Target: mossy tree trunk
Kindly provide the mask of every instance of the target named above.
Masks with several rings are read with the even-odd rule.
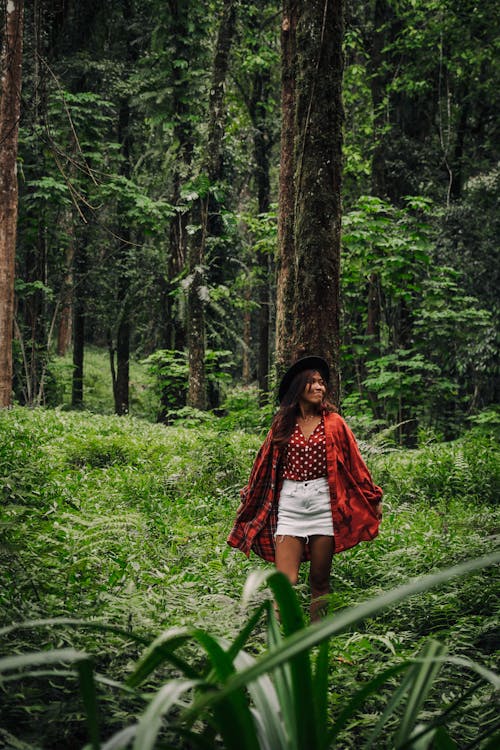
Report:
[[[295,94],[293,144],[293,241],[289,236],[291,229],[289,216],[282,217],[280,242],[281,260],[280,272],[286,276],[281,302],[283,306],[278,318],[278,367],[284,367],[298,357],[310,354],[319,354],[329,362],[332,374],[330,395],[335,401],[339,401],[339,288],[341,209],[341,163],[343,115],[342,96],[343,57],[342,52],[343,26],[343,3],[339,1],[309,0],[298,5],[295,41]],[[290,212],[290,195],[285,193],[285,202],[280,205],[280,212]]]
[[[293,326],[293,313],[295,286],[294,263],[294,206],[295,202],[294,179],[295,64],[296,6],[294,0],[284,0],[281,34],[281,107],[282,112],[279,187],[278,241],[279,250],[277,261],[276,319],[276,365],[278,377],[282,374],[291,359],[289,348],[289,340]]]
[[[18,203],[17,160],[22,74],[23,24],[23,0],[11,0],[7,5],[4,12],[4,27],[2,31],[2,49],[0,73],[1,79],[0,102],[0,407],[7,407],[11,405],[13,371],[12,348],[14,308],[14,282]]]

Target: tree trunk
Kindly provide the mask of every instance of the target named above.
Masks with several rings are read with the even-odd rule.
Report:
[[[295,85],[296,9],[294,0],[284,0],[281,33],[281,142],[279,185],[278,244],[276,302],[276,367],[278,379],[289,364],[292,356],[289,350],[289,341],[293,327],[293,313],[295,293],[294,211],[295,207],[294,174],[295,170],[294,149]]]
[[[18,201],[17,160],[22,74],[23,20],[23,0],[10,0],[5,8],[1,62],[0,137],[0,407],[7,407],[11,405],[13,368],[12,355],[15,259]]]
[[[270,70],[259,71],[254,75],[253,93],[250,109],[250,114],[253,126],[253,146],[255,165],[255,178],[257,190],[258,213],[263,214],[269,212],[270,198],[269,155],[271,144],[267,115],[268,109],[267,105],[270,91]],[[265,399],[269,390],[269,333],[270,311],[270,259],[267,253],[259,253],[258,257],[259,277],[259,308],[258,321],[259,343],[257,367],[257,374],[258,384],[261,400]]]
[[[75,280],[73,314],[73,366],[72,389],[72,408],[81,408],[83,404],[83,384],[85,328],[86,302],[85,297],[87,261],[86,254],[86,236],[80,239],[79,243],[75,248]]]
[[[125,246],[120,254],[121,267],[118,282],[118,290],[117,299],[119,311],[119,320],[117,332],[116,351],[117,367],[114,385],[115,414],[122,415],[129,413],[129,371],[130,349],[130,332],[131,328],[130,321],[129,283],[127,263],[128,251],[128,246]],[[126,235],[125,240],[129,232],[121,232]]]
[[[205,323],[206,281],[202,263],[204,252],[204,238],[194,238],[194,240],[189,246],[189,267],[190,271],[187,304],[188,311],[187,332],[189,377],[187,404],[194,408],[204,410],[206,406],[205,348]]]
[[[114,398],[115,414],[122,415],[129,413],[129,368],[130,352],[131,316],[132,308],[130,298],[130,260],[131,234],[129,226],[125,222],[120,229],[120,245],[117,260],[118,273],[117,294],[118,320],[116,346],[116,377],[114,381]],[[118,130],[118,138],[121,145],[122,165],[122,174],[126,179],[130,179],[131,175],[132,141],[129,97],[125,96],[120,103]],[[131,71],[134,67],[137,59],[137,53],[133,45],[131,35],[127,34],[125,41],[125,52],[127,65]],[[133,6],[129,0],[123,3],[123,19],[127,29],[133,14]],[[119,216],[126,213],[119,208]]]
[[[222,229],[220,210],[210,193],[198,201],[199,222],[201,228],[191,239],[189,251],[188,324],[189,374],[189,382],[187,402],[189,406],[200,409],[206,409],[205,344],[205,305],[207,298],[207,285],[204,265],[207,236],[214,237],[220,236]],[[224,105],[224,91],[235,24],[235,9],[234,0],[225,0],[216,46],[212,81],[209,98],[209,114],[206,170],[211,186],[221,179],[223,170],[222,145],[225,118]]]
[[[249,284],[245,290],[244,294],[245,304],[243,315],[243,341],[242,374],[242,381],[244,385],[248,385],[251,381],[251,373],[250,356],[252,339],[251,332],[251,311],[250,304],[252,296],[252,288]]]
[[[122,225],[120,232],[120,247],[117,258],[118,275],[117,286],[117,296],[118,322],[116,338],[116,378],[113,384],[115,414],[120,415],[128,414],[129,409],[129,370],[130,348],[130,316],[131,312],[130,297],[130,271],[129,267],[130,231],[127,225]],[[122,173],[128,180],[130,177],[131,139],[129,130],[130,120],[130,109],[128,100],[124,99],[121,103],[119,118],[119,137],[123,159]],[[120,209],[118,214],[124,213]]]
[[[326,3],[322,0],[311,0],[301,5],[297,20],[296,45],[296,106],[294,147],[295,173],[294,179],[295,197],[294,221],[295,273],[296,291],[293,309],[293,328],[290,332],[288,347],[284,347],[290,360],[309,354],[318,354],[327,360],[331,368],[330,397],[338,403],[340,386],[339,361],[339,290],[341,211],[341,162],[343,109],[341,96],[343,67],[342,43],[343,37],[343,6],[341,1]]]
[[[71,344],[72,334],[73,298],[73,279],[74,247],[74,235],[71,217],[71,212],[68,211],[67,224],[67,229],[69,236],[69,243],[66,252],[66,270],[62,293],[61,294],[61,304],[58,328],[57,351],[58,356],[64,356],[67,352]]]
[[[162,312],[161,337],[161,348],[182,351],[187,343],[184,327],[180,319],[175,317],[175,306],[173,294],[177,289],[178,279],[187,262],[187,228],[189,216],[187,211],[178,211],[172,220],[169,228],[167,268],[160,277],[161,308]],[[172,191],[169,200],[172,206],[179,206],[181,202],[181,192],[184,176],[192,159],[194,144],[193,124],[190,116],[190,106],[186,98],[185,67],[174,65],[168,83],[171,88],[169,119],[173,122],[173,142],[177,145],[172,165]],[[171,16],[171,35],[172,59],[190,64],[191,50],[188,43],[190,32],[189,4],[184,0],[174,0],[169,4]],[[162,405],[158,420],[163,421],[165,412],[168,407],[168,394],[162,394],[161,401]]]

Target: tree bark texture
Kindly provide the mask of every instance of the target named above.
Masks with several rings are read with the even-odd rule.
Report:
[[[294,142],[293,279],[285,305],[292,309],[292,320],[288,319],[289,330],[281,330],[281,364],[286,366],[296,358],[310,354],[319,354],[327,360],[331,368],[330,397],[339,402],[339,278],[340,270],[342,126],[343,122],[342,89],[343,59],[342,51],[343,29],[343,3],[339,0],[309,0],[298,5],[296,35],[296,72]]]
[[[270,89],[270,70],[263,71],[258,70],[254,76],[252,100],[250,104],[250,112],[253,128],[253,148],[255,164],[255,179],[257,191],[258,213],[263,214],[269,211],[270,203],[270,183],[269,164],[271,141],[268,120],[268,104]],[[259,346],[258,350],[257,373],[259,391],[262,399],[266,398],[269,390],[269,334],[270,312],[270,259],[268,254],[260,253],[258,257],[259,274],[258,297],[259,304],[258,325]]]
[[[5,9],[0,73],[1,79],[0,121],[0,407],[7,407],[11,405],[13,372],[12,349],[14,305],[14,286],[18,199],[17,162],[22,76],[23,21],[23,0],[9,0]]]
[[[289,338],[293,329],[293,312],[295,285],[294,264],[294,212],[295,204],[294,177],[294,131],[295,109],[295,53],[296,13],[294,0],[284,0],[281,33],[281,133],[279,187],[278,242],[276,304],[276,367],[278,378],[282,375],[290,361]]]
[[[189,250],[189,282],[187,303],[188,321],[188,344],[189,380],[187,402],[189,406],[204,410],[207,402],[205,366],[205,308],[208,290],[205,269],[205,250],[208,237],[217,237],[221,235],[222,229],[219,207],[215,205],[213,197],[210,193],[198,201],[200,230],[192,237]],[[234,0],[225,0],[216,46],[212,79],[209,97],[209,115],[206,170],[211,186],[222,177],[222,141],[224,133],[225,110],[224,105],[225,83],[228,69],[230,52],[235,26],[235,7]]]
[[[72,336],[73,294],[73,268],[75,249],[75,240],[73,223],[71,210],[68,209],[65,213],[64,222],[68,236],[68,245],[66,251],[66,269],[63,287],[61,294],[61,304],[58,325],[57,350],[58,356],[64,356],[67,352],[71,344]]]
[[[72,406],[79,409],[83,404],[84,347],[85,333],[86,301],[86,287],[87,259],[86,236],[84,236],[75,247],[75,277],[73,311],[73,366],[72,389]]]
[[[187,227],[189,218],[188,211],[178,211],[172,220],[169,229],[167,270],[160,277],[159,281],[162,304],[162,328],[161,348],[183,351],[186,343],[185,331],[180,319],[175,319],[175,305],[173,295],[178,283],[177,278],[185,267],[187,258]],[[187,166],[192,161],[194,144],[193,124],[190,115],[190,107],[186,93],[185,68],[173,66],[171,73],[171,91],[170,104],[172,111],[171,117],[174,124],[173,141],[177,144],[175,158],[172,165],[172,190],[169,200],[172,206],[179,206],[181,202],[181,190]],[[176,0],[170,4],[172,31],[170,43],[172,50],[172,59],[181,60],[188,64],[192,53],[188,41],[190,33],[189,2]],[[159,421],[163,421],[169,402],[169,394],[161,394],[161,411],[158,417]]]
[[[116,355],[117,361],[116,378],[113,382],[114,404],[116,414],[121,415],[127,414],[129,410],[129,373],[131,317],[129,256],[130,240],[130,230],[126,223],[120,229],[120,246],[117,258],[118,273],[117,294],[118,323],[116,337]],[[121,104],[119,119],[119,136],[123,161],[122,170],[125,177],[130,180],[131,139],[130,132],[130,109],[128,100],[124,99]]]

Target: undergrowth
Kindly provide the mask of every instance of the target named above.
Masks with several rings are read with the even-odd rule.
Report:
[[[155,425],[137,419],[53,410],[14,409],[0,412],[0,473],[2,490],[0,528],[0,616],[2,624],[47,618],[79,618],[87,625],[65,624],[14,631],[1,644],[2,655],[71,645],[94,654],[98,672],[122,680],[146,643],[162,629],[176,625],[200,626],[223,638],[233,638],[247,617],[239,598],[249,571],[267,566],[255,556],[248,560],[225,543],[239,501],[238,490],[245,482],[261,438],[241,430]],[[330,612],[338,612],[399,584],[491,550],[499,526],[497,506],[499,462],[494,440],[487,431],[475,430],[454,443],[430,445],[417,451],[373,450],[366,455],[375,479],[385,490],[384,520],[378,539],[334,558]],[[446,642],[451,652],[492,665],[495,657],[496,601],[497,582],[492,568],[463,580],[450,582],[437,591],[416,595],[331,641],[331,669],[335,672],[328,699],[333,713],[359,683],[385,665],[415,654],[429,635]],[[83,746],[86,738],[76,686],[63,677],[47,681],[29,678],[3,689],[0,739],[9,748],[8,733],[43,750]],[[486,692],[465,708],[450,730],[462,748],[491,719],[491,703]],[[109,688],[101,688],[106,711],[104,722],[108,734],[122,726],[138,709],[135,699]],[[384,691],[370,701],[345,734],[342,747],[353,748],[384,707]],[[425,711],[431,713],[444,700],[451,700],[457,688],[453,667],[444,667]],[[257,654],[263,649],[263,634],[257,630],[249,647]],[[298,592],[306,606],[307,568],[303,567]],[[114,624],[125,632],[120,635],[99,630],[98,623]],[[195,662],[203,658],[192,645],[187,652]]]

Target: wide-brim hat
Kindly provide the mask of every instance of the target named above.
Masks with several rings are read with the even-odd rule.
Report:
[[[284,397],[294,378],[297,374],[306,370],[314,370],[319,371],[326,383],[328,382],[330,372],[328,364],[322,357],[316,356],[307,356],[301,358],[294,363],[290,367],[285,373],[281,380],[278,393],[278,398],[280,403]]]

